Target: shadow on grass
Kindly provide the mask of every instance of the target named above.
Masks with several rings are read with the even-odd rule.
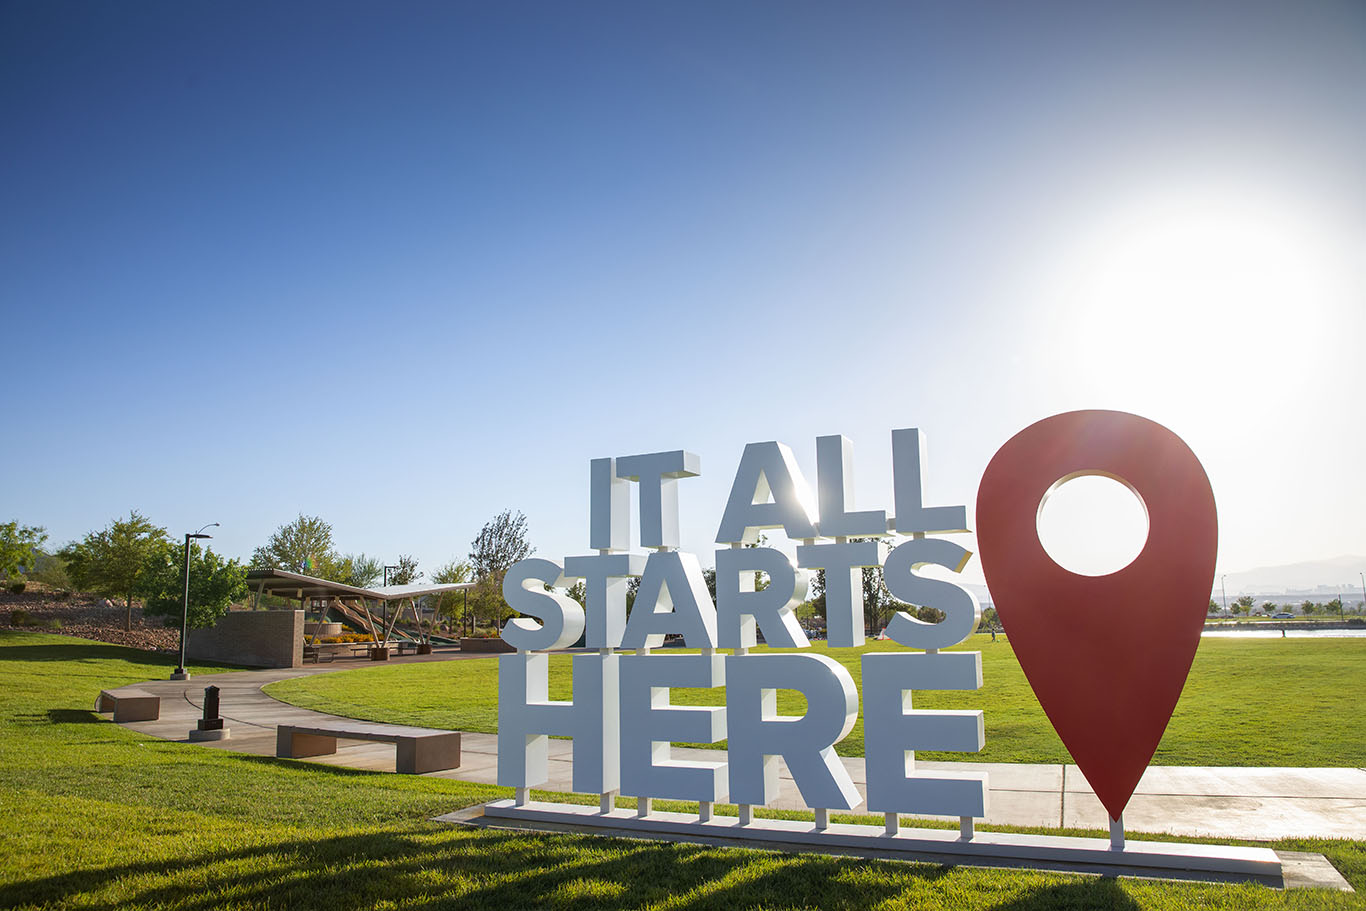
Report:
[[[0,661],[53,661],[106,660],[133,661],[144,664],[174,666],[175,656],[118,645],[94,643],[86,641],[73,641],[69,643],[33,645],[4,645],[4,638],[0,636]]]
[[[941,878],[946,867],[766,853],[663,843],[434,828],[424,825],[365,834],[270,842],[231,852],[208,850],[187,858],[127,862],[0,885],[0,908],[26,904],[118,906],[127,905],[209,909],[227,904],[349,911],[386,903],[419,908],[610,908],[665,904],[684,909],[730,909],[760,905],[872,906]],[[1113,907],[1088,903],[1103,892],[1081,892],[1082,907]]]
[[[121,661],[148,666],[174,668],[179,659],[175,653],[139,649],[133,647],[74,639],[70,642],[35,645],[6,645],[7,636],[0,630],[0,661],[47,662],[63,662],[105,660]],[[192,659],[192,667],[216,671],[235,671],[260,669]]]
[[[46,718],[49,723],[56,724],[78,724],[101,723],[105,720],[94,712],[87,710],[63,709],[49,709],[46,713]]]
[[[992,906],[993,911],[1056,911],[1060,909],[1083,909],[1099,911],[1136,911],[1140,906],[1123,890],[1113,877],[1100,877],[1059,884],[1050,884],[1039,888],[1027,890],[1024,894],[1003,903]]]

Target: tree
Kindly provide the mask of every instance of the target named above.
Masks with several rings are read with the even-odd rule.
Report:
[[[67,589],[71,588],[71,582],[66,570],[65,561],[57,555],[46,552],[40,549],[34,549],[34,565],[27,573],[27,577],[34,581],[42,582],[52,588],[61,589]]]
[[[20,526],[16,520],[6,523],[0,523],[0,578],[7,579],[32,570],[37,564],[37,549],[47,538],[44,528],[35,526]]]
[[[917,608],[909,605],[901,605],[898,609],[906,609],[918,619],[923,622],[936,624],[944,621],[946,616],[944,612],[936,608],[926,606]]]
[[[400,555],[397,568],[389,577],[389,585],[407,585],[414,584],[422,577],[423,573],[417,571],[418,561],[410,555]]]
[[[338,580],[346,584],[361,588],[369,588],[382,578],[383,570],[382,560],[376,557],[371,557],[362,553],[353,555],[349,554],[340,558],[340,562],[346,573],[343,579]]]
[[[1319,605],[1310,600],[1306,599],[1300,606],[1302,614],[1308,616],[1318,613]]]
[[[295,520],[278,528],[265,545],[254,550],[250,564],[252,568],[274,568],[342,582],[352,571],[334,551],[331,525],[318,517],[300,514]]]
[[[1329,613],[1338,612],[1341,618],[1343,615],[1343,606],[1340,598],[1335,598],[1324,605],[1325,613]]]
[[[887,585],[882,578],[882,567],[863,567],[859,579],[863,595],[863,627],[867,630],[880,631],[891,622],[893,613],[904,611],[929,623],[944,619],[944,613],[935,608],[920,608],[897,601],[887,589]],[[825,570],[817,570],[811,577],[810,604],[815,614],[827,620],[825,610]]]
[[[448,591],[432,595],[434,615],[447,617],[456,620],[461,629],[465,628],[468,620],[466,607],[468,603],[468,593],[461,591]],[[431,582],[438,584],[451,584],[471,581],[472,571],[468,563],[461,561],[451,560],[431,573]]]
[[[885,586],[882,567],[862,567],[861,578],[865,617],[865,625],[876,633],[883,629],[893,613],[907,607],[895,601]],[[932,622],[937,622],[943,618],[943,613],[933,608],[921,608],[919,612],[911,610],[925,620],[924,611],[932,611],[938,618]]]
[[[484,526],[472,543],[469,561],[478,584],[475,600],[482,615],[490,618],[495,624],[511,612],[502,597],[502,583],[507,570],[515,563],[531,555],[535,551],[527,539],[527,519],[520,511],[514,516],[510,510],[505,510]]]
[[[1270,616],[1279,610],[1278,606],[1275,602],[1267,601],[1261,605],[1261,610],[1265,615]]]
[[[203,549],[196,543],[192,543],[190,553],[190,580],[188,624],[192,629],[212,626],[227,610],[231,603],[247,596],[246,569],[236,560],[226,560],[211,550]],[[145,598],[145,614],[179,619],[184,607],[184,548],[168,541],[160,543],[147,557],[140,589]]]
[[[1214,615],[1218,613],[1220,609],[1218,604],[1212,597],[1209,602],[1207,613],[1209,615]]]
[[[1233,612],[1236,613],[1249,614],[1256,600],[1250,595],[1244,595],[1239,597],[1235,600]]]
[[[878,566],[862,567],[860,580],[864,607],[865,628],[880,631],[897,610],[906,610],[917,615],[917,609],[895,601],[885,586],[882,568]],[[818,568],[813,575],[810,590],[810,602],[819,616],[827,619],[826,598],[826,571]],[[936,610],[931,608],[936,615],[943,616]],[[851,539],[856,541],[865,539]]]
[[[68,545],[61,554],[67,561],[68,574],[78,586],[109,598],[122,597],[126,604],[125,630],[131,629],[131,612],[134,595],[139,591],[149,556],[168,540],[165,529],[153,526],[147,518],[132,510],[126,520],[114,520],[102,531],[89,533],[81,543]]]
[[[825,587],[825,569],[818,569],[811,577],[809,596],[809,601],[816,615],[823,620],[827,619]]]

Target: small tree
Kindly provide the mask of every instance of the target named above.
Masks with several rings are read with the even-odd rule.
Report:
[[[449,591],[432,595],[435,615],[454,619],[458,618],[458,625],[464,630],[468,620],[466,608],[469,599],[467,593],[462,591]],[[438,584],[448,584],[468,582],[472,576],[472,570],[467,562],[451,560],[431,573],[431,582]]]
[[[1218,613],[1220,609],[1218,604],[1212,597],[1209,602],[1207,613],[1209,615],[1214,615]]]
[[[204,549],[192,542],[190,554],[190,580],[188,624],[191,628],[210,627],[225,613],[232,602],[246,597],[245,568],[236,560],[226,560],[211,550]],[[184,552],[182,547],[170,542],[162,542],[148,556],[141,583],[141,592],[145,597],[145,612],[150,615],[179,619],[184,608]]]
[[[1256,600],[1251,595],[1243,595],[1235,600],[1234,613],[1249,614]]]
[[[80,544],[69,545],[61,554],[67,561],[68,573],[77,585],[109,598],[122,597],[126,604],[125,630],[131,630],[131,611],[134,595],[138,593],[150,555],[167,542],[166,529],[153,526],[147,518],[132,510],[127,519],[115,520],[103,531],[89,533]]]
[[[1310,616],[1318,613],[1319,605],[1310,600],[1306,599],[1300,606],[1302,614],[1306,616]]]
[[[472,569],[478,582],[477,599],[482,614],[491,618],[495,624],[506,614],[511,613],[502,597],[502,582],[507,571],[515,563],[531,555],[535,551],[527,539],[527,519],[520,511],[514,516],[510,510],[505,510],[484,526],[472,543],[469,558]]]
[[[416,583],[424,574],[417,571],[418,561],[410,555],[399,555],[397,569],[389,577],[389,585],[407,585]]]
[[[0,579],[8,579],[32,570],[38,562],[38,547],[48,538],[43,528],[35,526],[20,526],[16,520],[6,523],[0,523]]]
[[[339,580],[346,584],[362,588],[369,588],[381,579],[383,574],[383,562],[378,558],[361,553],[342,557],[340,561],[346,572],[345,577]]]

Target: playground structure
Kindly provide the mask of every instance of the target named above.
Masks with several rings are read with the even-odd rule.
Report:
[[[259,608],[262,597],[270,596],[297,601],[307,617],[310,604],[321,602],[315,616],[305,628],[305,647],[315,649],[320,645],[325,624],[331,615],[354,628],[370,633],[371,642],[365,644],[376,650],[388,650],[391,642],[397,645],[457,645],[459,640],[432,635],[429,629],[424,629],[419,602],[423,597],[454,591],[466,591],[475,586],[474,582],[397,585],[363,588],[278,569],[252,569],[247,575],[247,583],[253,593],[253,608]]]

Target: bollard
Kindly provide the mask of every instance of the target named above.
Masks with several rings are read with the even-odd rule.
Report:
[[[230,730],[224,726],[224,722],[220,714],[220,689],[216,686],[210,685],[204,689],[203,717],[198,720],[196,729],[189,732],[189,740],[194,741],[223,740],[230,738]]]
[[[198,729],[202,731],[213,730],[219,730],[223,728],[223,721],[219,714],[219,688],[211,685],[205,688],[204,693],[203,717],[198,723]]]

